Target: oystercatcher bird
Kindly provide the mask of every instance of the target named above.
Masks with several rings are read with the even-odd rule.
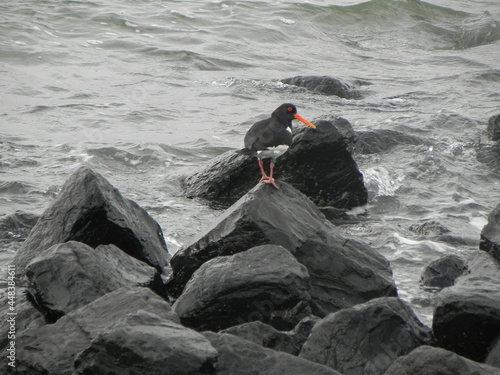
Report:
[[[297,109],[295,105],[286,102],[273,111],[270,118],[257,122],[249,129],[244,138],[244,148],[235,152],[240,154],[257,157],[262,177],[260,181],[270,184],[277,189],[279,189],[273,176],[276,159],[287,151],[292,142],[292,120],[297,119],[313,129],[317,128],[297,113]],[[265,171],[263,159],[271,159],[269,176]]]

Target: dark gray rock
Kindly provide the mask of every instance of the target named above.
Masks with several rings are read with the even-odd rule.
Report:
[[[487,225],[483,229],[481,235],[479,248],[485,251],[492,255],[496,259],[500,260],[500,204],[495,207],[488,217],[488,221]]]
[[[387,369],[399,356],[404,355],[421,345],[429,343],[430,337],[430,330],[421,323],[409,306],[397,298],[380,298],[329,315],[315,325],[301,352],[300,357],[328,366],[346,375],[361,375],[366,374],[383,375]]]
[[[310,314],[309,275],[307,269],[302,265],[283,247],[275,245],[262,245],[234,255],[217,257],[203,264],[192,276],[181,295],[174,305],[174,309],[184,325],[195,329],[216,331],[246,322],[258,320],[270,324],[276,328],[284,330],[293,328],[301,319]]]
[[[205,332],[204,334],[219,353],[217,375],[249,375],[247,374],[263,375],[342,375],[337,372],[325,366],[302,359],[289,354],[268,349],[238,337],[228,334],[218,334],[210,332]]]
[[[30,282],[30,288],[34,290],[34,295],[41,311],[45,312],[55,320],[66,313],[81,307],[110,292],[125,286],[146,286],[160,292],[162,285],[161,279],[156,269],[128,255],[113,245],[101,245],[94,249],[87,245],[77,242],[71,241],[66,243],[55,245],[35,257],[26,267],[26,273]]]
[[[38,221],[28,237],[16,254],[15,261],[20,276],[29,262],[41,252],[56,244],[71,241],[82,242],[94,248],[102,244],[114,244],[128,254],[160,270],[168,265],[169,255],[160,227],[148,214],[134,202],[124,198],[111,184],[100,175],[82,166],[67,180],[58,196]]]
[[[310,91],[324,95],[333,96],[349,99],[359,99],[361,96],[355,85],[333,77],[327,76],[298,76],[282,79],[281,82],[285,84],[303,87]]]
[[[496,368],[469,360],[454,353],[443,349],[429,346],[422,346],[417,348],[407,355],[399,358],[395,361],[384,375],[421,375],[425,374],[434,375],[500,375],[500,370]]]
[[[204,336],[181,325],[143,310],[127,315],[115,324],[99,333],[92,341],[89,347],[76,356],[75,363],[75,375],[116,374],[125,375],[171,375],[216,374],[216,365],[218,353]]]
[[[393,130],[381,129],[369,131],[361,131],[356,133],[357,137],[357,141],[354,150],[354,154],[370,154],[387,152],[400,145],[416,145],[429,144],[429,142],[419,137]]]
[[[500,368],[500,335],[496,337],[496,338],[493,342],[491,347],[489,350],[488,355],[485,361],[486,364],[499,368]]]
[[[421,277],[421,282],[424,287],[429,288],[442,288],[454,285],[456,279],[466,272],[465,260],[455,255],[446,255],[431,262],[424,270]]]
[[[133,314],[140,310],[144,310],[179,324],[179,318],[171,309],[170,305],[149,289],[142,287],[128,288],[124,287],[110,293],[79,309],[73,311],[59,319],[56,323],[46,325],[26,331],[16,339],[16,374],[31,375],[49,374],[54,375],[61,375],[72,374],[74,370],[74,360],[76,355],[89,347],[93,339],[103,330],[113,325],[127,314]]]
[[[453,286],[444,289],[436,295],[436,303],[434,312],[433,327],[434,338],[439,346],[475,361],[483,362],[493,341],[500,333],[500,263],[486,252],[476,251],[466,263],[469,273],[458,278]]]
[[[334,122],[324,121],[316,122],[317,130],[301,127],[295,130],[293,143],[287,153],[280,157],[276,165],[275,176],[278,180],[278,186],[283,182],[287,182],[309,197],[317,206],[331,206],[348,209],[366,204],[368,195],[362,176],[348,149],[352,143],[352,139],[340,133],[346,134],[346,120],[338,117]],[[225,206],[229,206],[255,186],[261,178],[256,158],[237,154],[233,151],[229,151],[210,161],[207,166],[188,177],[183,183],[186,196],[191,198],[196,197],[212,200]]]
[[[312,315],[301,320],[293,330],[289,331],[279,331],[267,324],[257,321],[246,323],[226,329],[220,332],[234,335],[267,348],[295,355],[299,354],[305,341],[316,323],[321,319]]]
[[[192,274],[204,263],[212,258],[244,251],[252,247],[265,244],[281,245],[293,254],[297,260],[307,268],[310,275],[311,291],[311,305],[314,315],[323,316],[331,312],[379,297],[397,295],[389,263],[386,259],[367,245],[354,239],[343,237],[335,226],[326,220],[316,206],[301,193],[286,183],[281,182],[278,190],[266,184],[260,184],[242,198],[218,218],[216,222],[189,245],[177,252],[171,261],[173,274],[168,284],[169,292],[173,297],[179,297]]]
[[[494,141],[496,141],[500,140],[500,114],[498,115],[492,116],[488,121],[487,131],[486,131],[488,138]]]

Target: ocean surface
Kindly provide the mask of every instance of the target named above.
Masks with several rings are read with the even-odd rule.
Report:
[[[200,201],[183,198],[180,181],[215,156],[230,149],[241,148],[246,130],[256,121],[266,117],[283,102],[296,103],[302,116],[313,121],[340,115],[350,121],[355,130],[391,129],[424,139],[426,144],[403,144],[379,153],[354,155],[369,190],[369,205],[352,210],[364,220],[340,227],[340,231],[368,242],[391,261],[400,296],[411,304],[424,322],[430,324],[433,293],[421,289],[419,282],[423,266],[444,254],[464,254],[477,249],[480,233],[494,207],[500,203],[500,168],[494,157],[483,156],[490,144],[483,135],[489,117],[500,113],[500,0],[409,0],[213,1],[167,0],[23,1],[3,0],[0,5],[0,219],[19,210],[40,215],[55,198],[63,183],[74,170],[84,164],[102,174],[127,197],[141,205],[160,223],[172,254],[221,214]],[[280,83],[281,79],[298,75],[329,75],[359,85],[360,99],[348,99],[326,96]],[[19,233],[3,233],[0,242],[0,267],[5,270],[21,243]],[[435,222],[444,235],[422,234],[414,229],[425,222]]]

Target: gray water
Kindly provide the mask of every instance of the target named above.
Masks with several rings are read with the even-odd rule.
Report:
[[[196,200],[183,198],[179,181],[211,158],[227,150],[241,147],[243,136],[252,123],[267,116],[282,102],[296,103],[302,116],[314,121],[335,115],[347,118],[356,130],[389,129],[424,138],[425,145],[401,145],[382,153],[354,155],[370,193],[369,205],[353,210],[367,220],[339,228],[345,233],[367,241],[391,261],[401,297],[410,302],[427,324],[432,314],[432,294],[419,288],[419,278],[424,265],[446,253],[463,254],[475,250],[488,214],[500,201],[500,167],[477,158],[486,141],[483,134],[488,117],[500,113],[500,4],[499,0],[417,0],[247,1],[23,1],[4,0],[0,5],[0,217],[19,211],[41,214],[52,201],[68,176],[78,167],[85,164],[103,175],[125,195],[141,205],[161,224],[172,254],[221,213]],[[281,84],[280,79],[297,75],[330,75],[359,85],[361,99],[344,99],[320,95]],[[433,219],[451,231],[442,238],[418,235],[409,228]],[[1,241],[0,266],[7,267],[20,243],[5,239]]]

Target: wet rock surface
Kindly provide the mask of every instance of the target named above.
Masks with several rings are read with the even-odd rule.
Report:
[[[379,298],[329,315],[317,323],[303,346],[300,357],[308,360],[326,365],[346,375],[378,374],[383,375],[387,369],[398,357],[406,354],[421,345],[429,343],[430,339],[430,329],[422,324],[409,306],[397,298]]]
[[[162,285],[160,277],[156,269],[128,255],[113,245],[101,245],[94,249],[87,245],[77,242],[71,241],[66,243],[55,245],[38,255],[27,265],[26,270],[32,292],[40,310],[44,312],[53,321],[71,311],[84,306],[107,293],[125,286],[147,286],[161,293]]]
[[[426,266],[422,274],[421,280],[423,287],[430,288],[440,289],[454,285],[457,278],[466,272],[465,260],[455,255],[446,255],[437,259]]]
[[[354,84],[346,82],[340,79],[329,76],[296,76],[293,77],[282,79],[281,82],[286,84],[305,88],[310,91],[324,95],[331,96],[336,96],[348,99],[357,99],[361,98],[361,95]]]
[[[452,287],[444,288],[436,297],[436,303],[434,311],[433,328],[434,337],[440,347],[454,352],[469,359],[480,362],[484,361],[493,342],[500,332],[500,263],[486,252],[477,251],[468,260],[466,265],[469,271],[466,275],[460,276]]]
[[[397,293],[389,263],[386,259],[364,243],[351,238],[344,238],[308,198],[289,185],[282,182],[279,190],[261,183],[222,214],[216,222],[189,245],[177,252],[171,261],[173,273],[168,285],[169,293],[175,297],[179,297],[188,281],[196,270],[205,262],[218,256],[223,256],[245,251],[257,245],[271,244],[283,246],[309,271],[311,288],[310,290],[312,311],[315,315],[324,316],[328,313],[382,296],[391,296]]]
[[[323,121],[315,122],[316,130],[303,127],[294,128],[294,137],[293,144],[285,154],[279,158],[276,164],[275,175],[279,185],[281,181],[289,183],[306,195],[318,206],[333,206],[339,208],[351,208],[366,204],[368,194],[363,182],[363,177],[349,151],[352,147],[353,140],[348,130],[352,128],[347,120],[340,118],[335,118],[330,121]],[[210,200],[212,204],[216,203],[229,206],[253,188],[260,178],[260,173],[256,158],[240,155],[233,151],[229,151],[213,159],[202,169],[189,176],[184,182],[185,196],[202,198]]]
[[[447,375],[451,374],[458,375],[500,375],[500,369],[494,367],[469,360],[454,353],[443,349],[429,346],[421,346],[405,356],[399,358],[394,362],[384,375],[420,375],[424,374],[441,375]]]
[[[204,334],[219,353],[217,374],[222,375],[241,375],[248,374],[271,375],[341,375],[336,371],[322,365],[305,360],[289,354],[268,349],[238,337],[228,334],[219,334],[208,332]]]
[[[28,237],[16,254],[15,263],[20,272],[26,267],[29,262],[41,252],[56,244],[72,241],[82,242],[94,248],[100,245],[114,244],[128,254],[160,270],[167,265],[170,257],[159,225],[140,207],[134,202],[125,198],[105,179],[100,175],[85,167],[80,167],[65,183],[56,199],[40,218]]]
[[[174,308],[184,325],[200,330],[218,330],[246,322],[258,320],[283,330],[292,329],[301,319],[310,314],[309,275],[307,269],[302,265],[283,247],[275,245],[262,245],[234,255],[217,257],[205,263],[194,273],[181,296],[174,304]]]

